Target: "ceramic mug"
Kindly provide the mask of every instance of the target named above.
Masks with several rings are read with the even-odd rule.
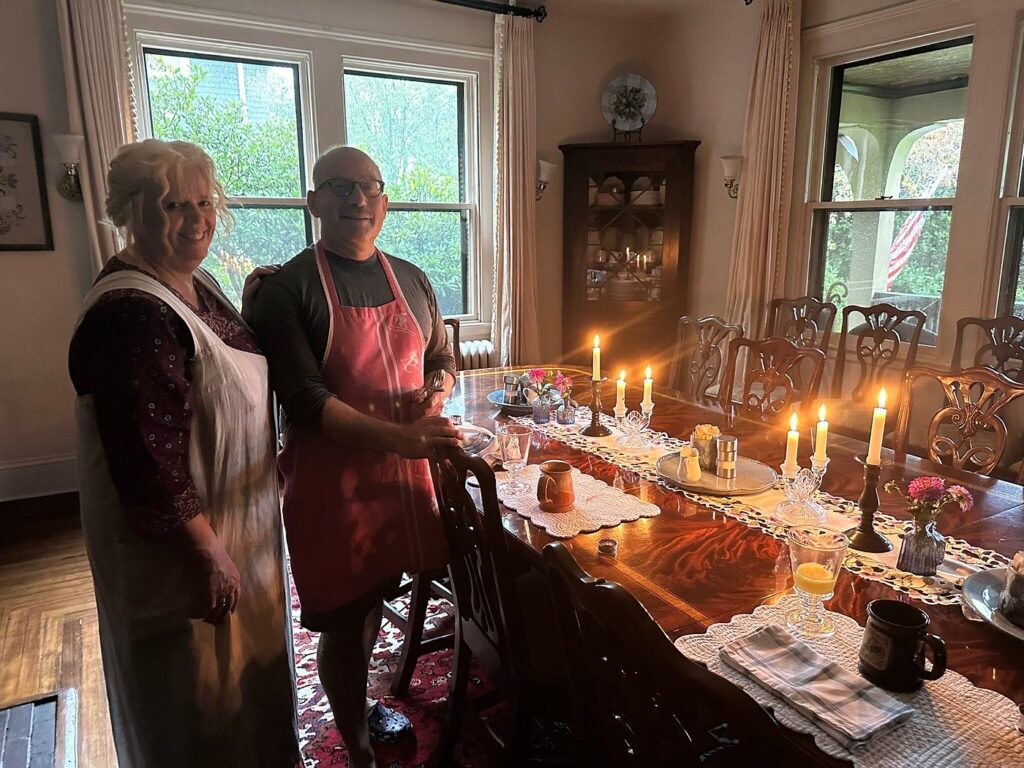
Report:
[[[559,513],[568,511],[573,505],[575,499],[572,476],[572,467],[566,462],[555,460],[550,460],[541,463],[539,467],[541,472],[537,488],[537,497],[541,510],[552,513]]]
[[[946,671],[946,648],[943,639],[926,631],[931,620],[927,613],[911,605],[894,600],[877,599],[870,602],[867,607],[868,617],[859,654],[859,671],[869,681],[890,691],[911,692],[920,689],[923,680],[937,680]],[[933,656],[932,669],[928,671],[924,666],[926,645],[932,649]]]

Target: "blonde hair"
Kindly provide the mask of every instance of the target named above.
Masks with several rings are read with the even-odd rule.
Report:
[[[143,226],[146,205],[155,205],[167,227],[167,219],[160,205],[168,193],[172,176],[180,179],[187,172],[199,172],[210,185],[212,202],[219,222],[229,229],[233,224],[233,218],[227,207],[227,197],[216,176],[214,162],[202,148],[189,142],[149,139],[136,143],[126,144],[119,148],[110,164],[107,178],[108,194],[105,208],[110,222],[120,229],[129,245],[137,240]]]

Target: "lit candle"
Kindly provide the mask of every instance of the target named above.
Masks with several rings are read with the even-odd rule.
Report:
[[[787,473],[795,474],[798,469],[797,456],[799,444],[800,434],[798,430],[797,415],[793,412],[790,422],[790,429],[787,434],[787,442],[785,460],[783,466],[783,471]]]
[[[886,413],[886,392],[883,387],[879,392],[878,405],[873,412],[867,457],[867,464],[876,465],[881,465],[881,450],[885,427]]]
[[[825,461],[827,457],[826,448],[828,436],[828,422],[826,419],[826,412],[825,405],[821,404],[819,411],[819,419],[816,430],[816,437],[814,459],[819,462]]]
[[[600,334],[594,333],[594,366],[593,377],[594,381],[601,381],[601,338]]]
[[[643,399],[641,404],[643,408],[649,408],[653,405],[652,394],[653,380],[651,367],[647,366],[643,383]]]
[[[625,409],[625,391],[626,387],[625,374],[625,370],[621,370],[619,379],[616,382],[616,409]]]

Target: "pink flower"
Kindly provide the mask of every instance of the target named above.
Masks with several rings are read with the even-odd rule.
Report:
[[[560,393],[564,395],[566,391],[570,390],[573,386],[573,382],[572,378],[566,376],[560,371],[558,371],[554,378],[553,385]]]
[[[538,368],[528,370],[528,379],[532,382],[541,383],[547,377],[547,373],[544,369]]]
[[[944,481],[940,478],[934,476],[917,478],[911,481],[908,487],[908,494],[910,498],[919,503],[926,504],[935,504],[941,499],[945,491]]]
[[[969,510],[973,507],[973,498],[971,493],[965,488],[959,485],[954,485],[948,489],[947,494],[950,498],[953,501],[965,512]]]

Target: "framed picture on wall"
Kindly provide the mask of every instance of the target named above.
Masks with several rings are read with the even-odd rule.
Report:
[[[38,117],[34,115],[0,112],[0,250],[54,250],[45,181]]]

